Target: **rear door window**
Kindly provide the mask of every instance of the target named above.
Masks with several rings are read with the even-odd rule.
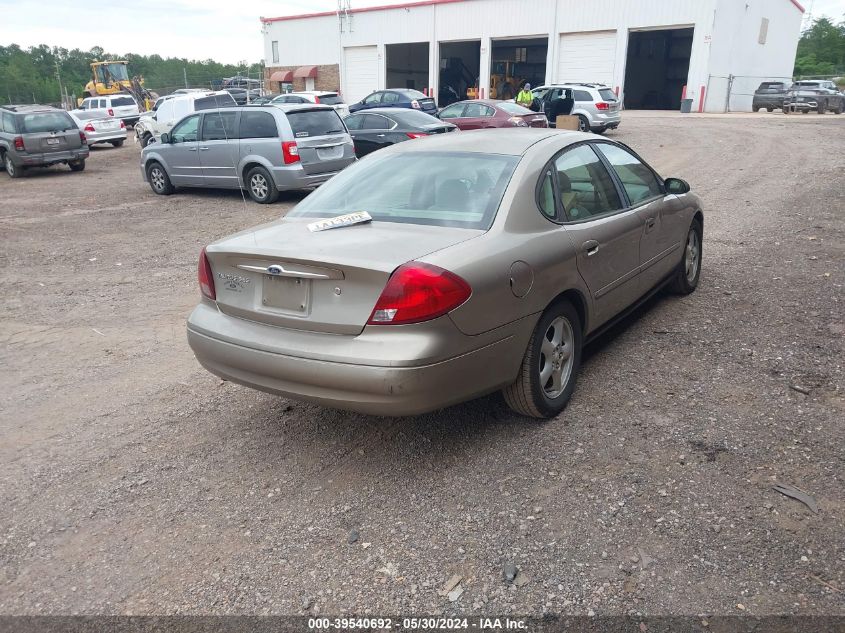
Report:
[[[269,112],[257,111],[242,111],[241,116],[239,138],[274,138],[279,136],[275,118]]]
[[[468,103],[465,108],[463,116],[467,118],[484,117],[492,117],[496,111],[492,107],[482,104],[476,103]]]
[[[392,122],[387,118],[383,116],[369,114],[371,115],[363,115],[363,122],[360,129],[365,130],[386,130],[392,128]]]
[[[236,138],[235,126],[236,116],[236,112],[230,111],[225,112],[212,112],[204,114],[202,125],[202,139],[210,141],[213,140],[226,140]]]
[[[64,131],[74,129],[78,126],[66,112],[44,112],[38,113],[24,114],[21,118],[21,133],[38,133]]]
[[[663,194],[662,186],[650,168],[622,147],[605,143],[596,145],[600,152],[605,156],[620,179],[629,199],[631,205],[634,206],[642,202]]]
[[[112,106],[116,107],[121,106],[132,106],[136,105],[135,101],[130,97],[117,97],[112,99]]]
[[[562,154],[554,163],[554,167],[557,172],[557,194],[568,220],[573,221],[580,221],[621,210],[623,206],[613,180],[602,162],[589,145],[580,145]]]
[[[579,102],[592,102],[593,100],[592,96],[588,91],[580,90],[573,90],[573,97],[574,101]]]
[[[400,95],[396,93],[391,92],[387,92],[383,95],[381,103],[388,104],[398,103],[400,100]]]
[[[382,93],[378,92],[372,94],[365,98],[363,103],[367,105],[374,105],[381,102],[382,98]]]
[[[296,138],[312,137],[343,132],[344,127],[341,119],[333,109],[319,110],[304,110],[287,113],[287,117]]]

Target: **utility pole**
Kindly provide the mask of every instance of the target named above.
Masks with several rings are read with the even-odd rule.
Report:
[[[63,108],[67,109],[64,96],[64,91],[61,80],[59,63],[58,59],[55,60],[56,72],[56,76],[59,86],[60,98],[62,102]]]
[[[186,72],[186,67],[183,67],[183,74],[185,87],[187,90],[188,86],[188,82]]]

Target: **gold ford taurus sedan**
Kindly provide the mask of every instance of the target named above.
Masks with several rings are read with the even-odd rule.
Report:
[[[198,267],[202,299],[188,319],[188,340],[199,362],[217,376],[260,390],[349,410],[395,417],[431,411],[501,389],[511,408],[527,416],[552,417],[561,412],[573,392],[584,342],[664,285],[684,295],[697,288],[701,264],[703,220],[700,202],[682,179],[663,179],[628,147],[590,134],[542,129],[513,129],[446,135],[395,145],[354,164],[304,199],[285,218],[216,242],[202,251]]]

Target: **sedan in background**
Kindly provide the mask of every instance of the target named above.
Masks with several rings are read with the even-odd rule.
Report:
[[[434,99],[417,90],[409,89],[390,89],[373,92],[362,100],[349,106],[349,111],[353,113],[362,110],[387,107],[416,109],[435,116],[437,112],[437,106]]]
[[[337,92],[315,91],[301,91],[299,92],[286,93],[274,97],[270,102],[274,105],[285,103],[290,104],[302,104],[313,103],[332,106],[343,119],[350,114],[349,108]]]
[[[511,102],[492,100],[468,100],[455,103],[441,110],[438,115],[440,119],[453,124],[462,130],[472,130],[490,128],[517,127],[526,127],[545,128],[549,127],[546,116],[542,113],[537,113],[517,104]]]
[[[344,122],[354,142],[356,154],[359,158],[379,149],[398,143],[431,135],[451,132],[457,130],[456,126],[419,111],[393,108],[378,108],[350,115]]]
[[[89,146],[100,143],[107,143],[115,147],[119,147],[123,145],[126,139],[126,125],[121,119],[114,117],[102,117],[101,112],[79,110],[69,113],[76,123],[80,130],[84,132]]]
[[[522,415],[543,418],[558,416],[574,391],[583,345],[664,286],[681,295],[695,291],[700,279],[703,219],[700,202],[683,179],[661,177],[627,146],[587,133],[526,129],[437,135],[420,142],[399,143],[350,166],[300,202],[285,217],[216,242],[200,252],[198,271],[201,300],[187,322],[188,341],[201,365],[219,377],[263,391],[364,413],[393,416],[420,414],[501,390],[509,406]]]

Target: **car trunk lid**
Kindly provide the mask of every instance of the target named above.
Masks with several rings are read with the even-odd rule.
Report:
[[[346,335],[359,334],[364,327],[391,273],[400,265],[483,234],[481,230],[383,222],[375,222],[316,232],[309,231],[308,224],[316,219],[295,218],[283,220],[233,237],[208,247],[207,252],[213,271],[218,305],[221,311],[236,317],[286,328]]]

